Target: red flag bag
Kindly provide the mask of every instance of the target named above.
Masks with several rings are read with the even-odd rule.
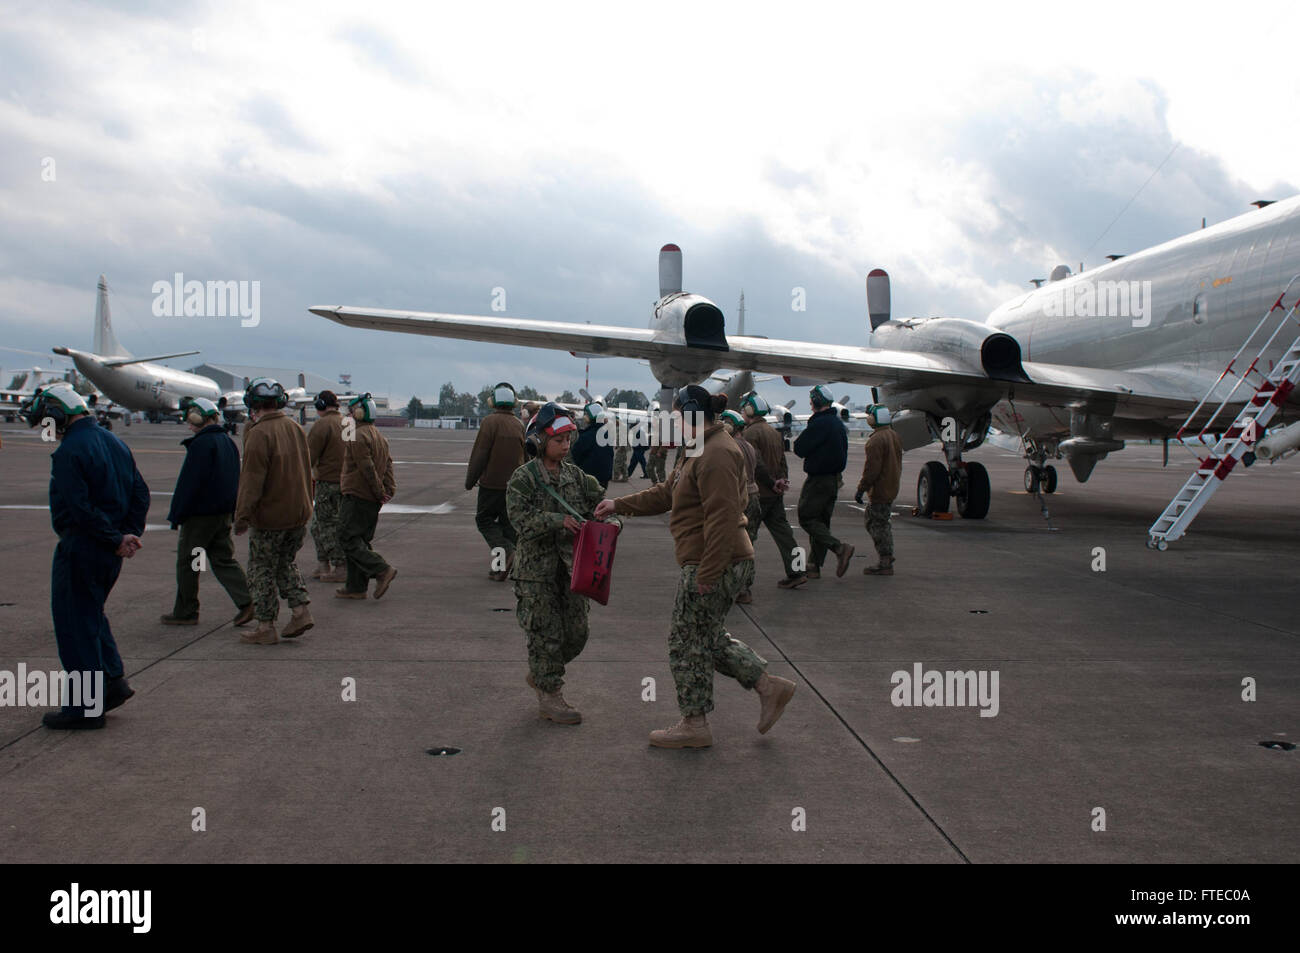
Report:
[[[542,487],[582,524],[573,542],[573,563],[570,584],[571,591],[592,599],[605,606],[608,602],[612,578],[612,568],[615,555],[618,529],[615,525],[594,520],[586,520],[557,492],[543,481]]]
[[[605,606],[609,599],[618,530],[614,525],[594,520],[584,521],[574,541],[573,562],[570,586],[572,592],[588,597]]]

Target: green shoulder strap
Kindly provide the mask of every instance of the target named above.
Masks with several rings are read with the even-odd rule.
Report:
[[[538,462],[535,458],[531,463],[533,470],[534,479],[545,491],[559,502],[559,504],[579,521],[583,523],[586,519],[575,509],[553,488],[545,481],[537,471]]]

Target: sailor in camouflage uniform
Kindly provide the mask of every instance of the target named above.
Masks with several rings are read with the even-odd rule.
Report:
[[[593,518],[595,508],[605,494],[599,482],[565,458],[577,427],[558,405],[547,403],[528,426],[528,450],[537,455],[515,471],[506,488],[507,514],[518,535],[512,572],[517,600],[517,618],[526,635],[529,664],[528,683],[539,697],[539,717],[563,724],[580,724],[582,715],[561,695],[565,666],[583,650],[588,638],[588,599],[570,591],[573,538],[582,524],[552,493],[556,494],[585,519]],[[621,526],[617,518],[606,521]]]
[[[693,441],[694,451],[670,474],[666,482],[638,493],[601,502],[595,511],[598,518],[615,513],[643,517],[671,511],[670,529],[680,572],[669,638],[669,659],[682,718],[674,727],[650,732],[650,745],[668,748],[709,747],[713,736],[706,715],[713,710],[713,672],[728,676],[758,695],[760,704],[758,731],[765,734],[781,715],[796,690],[793,681],[765,673],[767,663],[744,643],[730,636],[724,618],[739,594],[751,586],[754,576],[753,549],[746,530],[747,482],[743,452],[714,418],[724,405],[697,384],[679,390],[674,407],[683,417],[683,438]]]

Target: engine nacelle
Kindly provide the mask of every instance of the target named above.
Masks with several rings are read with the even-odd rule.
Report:
[[[1009,334],[991,330],[985,325],[964,319],[950,318],[913,318],[905,321],[889,321],[876,328],[872,337],[874,345],[884,348],[950,355],[974,373],[983,373],[993,380],[1027,384],[1030,380],[1023,369],[1019,342]]]
[[[730,350],[725,335],[725,318],[720,308],[703,296],[686,293],[665,295],[656,305],[649,325],[657,340],[685,346],[696,353],[680,355],[651,361],[651,369],[660,383],[671,386],[682,386],[705,378],[715,372],[722,362],[720,355]]]

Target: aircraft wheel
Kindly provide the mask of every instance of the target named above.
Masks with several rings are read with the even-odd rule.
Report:
[[[1044,467],[1043,476],[1043,492],[1047,494],[1053,494],[1057,488],[1058,480],[1057,472],[1054,466],[1050,466]]]
[[[947,512],[950,505],[950,483],[947,469],[938,461],[930,461],[925,464],[918,475],[917,494],[918,515],[927,517],[936,512]]]
[[[1035,493],[1038,489],[1040,481],[1040,477],[1038,468],[1034,466],[1027,466],[1024,472],[1024,486],[1026,491],[1031,494]]]
[[[991,487],[986,468],[981,463],[973,462],[966,465],[965,493],[958,496],[958,511],[964,519],[983,519],[987,515],[991,500]]]

